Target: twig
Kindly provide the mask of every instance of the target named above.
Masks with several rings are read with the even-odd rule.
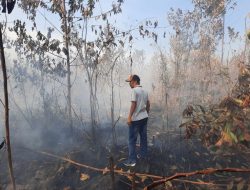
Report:
[[[71,107],[74,113],[77,118],[81,123],[84,128],[84,123],[83,122],[81,118],[80,120],[80,118],[73,107],[74,106]],[[84,129],[83,130],[88,139],[91,141],[91,138],[87,131]],[[64,95],[65,97],[65,94]]]
[[[115,128],[117,124],[121,117],[120,115],[115,122],[113,127]]]
[[[132,187],[132,185],[128,183],[121,179],[119,179],[119,181],[129,186],[130,187]]]
[[[214,185],[212,186],[216,185],[218,185],[210,182],[200,182],[187,180],[175,179],[173,180],[175,181],[187,183],[189,183],[197,185]]]
[[[110,157],[110,173],[112,184],[112,190],[115,190],[115,182],[114,167],[114,162],[113,157]]]
[[[2,100],[0,98],[0,101],[3,106],[4,108],[5,106]]]
[[[92,170],[99,172],[103,172],[105,170],[103,169],[102,169],[90,166],[83,164],[78,163],[70,159],[63,157],[58,156],[53,154],[41,151],[42,152],[38,151],[34,151],[38,153],[39,153],[52,157],[65,161],[78,166],[81,167],[82,167]],[[110,171],[109,168],[108,171]]]
[[[76,165],[80,167],[86,168],[95,171],[105,173],[110,172],[110,169],[105,168],[105,169],[98,168],[79,163],[67,158],[52,154],[53,153],[50,153],[42,151],[36,151],[25,147],[21,147],[24,149],[35,152],[41,154],[56,158],[70,163],[74,165]],[[141,177],[145,176],[150,178],[159,179],[163,179],[163,177],[162,176],[150,175],[151,174],[136,173],[135,175],[139,177]],[[128,176],[132,174],[131,172],[126,172],[121,169],[119,170],[115,169],[117,170],[113,170],[115,171],[113,172],[121,175],[125,175]]]
[[[5,137],[4,139],[1,143],[0,146],[0,150],[3,148],[6,143]]]
[[[12,95],[13,96],[9,98],[12,98],[9,100],[13,101],[13,102],[21,114],[28,124],[29,124],[30,128],[33,128],[32,124],[21,108],[17,103],[15,99],[12,86],[10,80],[9,83],[11,91],[10,91]]]
[[[136,190],[136,186],[135,179],[136,174],[135,171],[132,175],[132,190]]]
[[[41,10],[40,12],[38,8],[37,11],[42,17],[44,17],[45,20],[54,28],[61,34],[64,35],[63,32],[58,29],[43,13],[41,13]]]

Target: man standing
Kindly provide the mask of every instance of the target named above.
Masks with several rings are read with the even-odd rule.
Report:
[[[128,117],[127,123],[129,127],[129,146],[128,144],[129,152],[129,159],[124,164],[127,166],[135,166],[136,164],[136,143],[138,134],[139,132],[140,138],[140,153],[137,157],[144,159],[147,157],[147,127],[148,115],[150,108],[150,103],[148,99],[148,93],[144,90],[140,84],[140,80],[139,76],[135,75],[130,75],[126,81],[127,82],[129,82],[129,84],[132,89],[131,101],[131,105]]]

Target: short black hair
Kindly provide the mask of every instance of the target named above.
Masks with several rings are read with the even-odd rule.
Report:
[[[131,80],[134,81],[136,81],[139,85],[140,83],[140,79],[138,75],[133,75]]]

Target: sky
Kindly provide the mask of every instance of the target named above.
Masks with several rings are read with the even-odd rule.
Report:
[[[121,29],[125,30],[129,28],[132,28],[137,26],[148,18],[154,20],[158,20],[160,29],[155,30],[161,35],[166,31],[167,35],[171,28],[168,23],[167,18],[167,14],[170,8],[186,10],[193,10],[192,0],[156,0],[152,1],[146,0],[124,0],[124,3],[122,7],[122,14],[118,15],[115,21],[119,22]],[[235,28],[235,31],[240,33],[241,38],[244,40],[238,41],[231,46],[235,49],[244,47],[245,22],[245,18],[247,18],[247,28],[250,28],[250,8],[248,0],[237,0],[237,5],[234,9],[229,9],[226,15],[225,22],[225,29],[229,26]],[[139,49],[148,49],[148,47],[153,41],[144,40],[144,42],[140,37],[135,43],[135,47]],[[167,38],[159,41],[158,44],[163,48],[168,48],[168,35]],[[108,0],[106,0],[104,4],[101,0],[100,3],[103,10],[108,9],[109,4],[110,4]],[[228,44],[229,40],[226,36],[225,41],[225,48]],[[149,55],[152,51],[152,48],[149,48]],[[220,49],[217,51],[220,52]]]
[[[125,24],[133,23],[144,20],[146,18],[154,18],[159,20],[165,26],[167,26],[167,13],[171,7],[175,9],[179,8],[183,10],[192,10],[193,6],[192,5],[191,0],[159,0],[155,1],[143,0],[125,0],[125,2],[123,6],[123,14],[122,16],[124,21],[122,22]],[[229,10],[226,16],[226,25],[230,25],[234,27],[238,30],[240,31],[244,30],[244,20],[248,13],[250,13],[250,9],[249,2],[248,0],[238,0],[237,5],[234,10]]]
[[[193,6],[192,4],[192,0],[156,0],[152,1],[146,0],[124,0],[122,7],[122,13],[115,16],[111,18],[113,22],[116,22],[116,24],[120,30],[127,31],[128,29],[137,27],[141,24],[147,19],[158,21],[159,28],[154,31],[162,36],[165,30],[167,34],[171,31],[171,27],[169,25],[167,21],[167,14],[170,8],[186,10],[192,10]],[[245,23],[245,19],[250,12],[250,8],[248,0],[238,0],[237,5],[234,10],[229,10],[226,15],[226,20],[225,25],[235,28],[235,32],[240,32],[240,34],[244,40]],[[48,27],[51,27],[50,21],[54,25],[60,28],[58,18],[54,15],[49,14],[41,11],[38,15],[37,24],[40,30],[46,31]],[[0,14],[0,20],[2,21],[7,19],[10,25],[15,19],[27,20],[27,16],[16,6],[14,10],[11,15],[8,15]],[[153,40],[144,40],[141,38],[134,38],[134,48],[139,49],[144,49],[149,52],[148,55],[150,55],[152,51]],[[101,12],[105,12],[111,8],[112,2],[116,2],[113,0],[99,0],[95,7],[96,14],[100,14]],[[166,39],[159,40],[158,44],[163,48],[168,48],[168,35]],[[235,44],[235,48],[240,48],[245,40],[240,41]],[[247,28],[250,28],[250,17],[248,17],[247,22]],[[227,45],[229,39],[225,38],[225,45]],[[44,18],[41,14],[45,14]],[[137,35],[138,33],[136,30],[135,32]],[[45,16],[47,19],[46,21]]]

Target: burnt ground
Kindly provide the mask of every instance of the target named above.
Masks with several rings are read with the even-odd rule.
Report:
[[[58,131],[49,129],[40,136],[44,143],[32,147],[33,140],[31,143],[28,139],[24,143],[13,140],[12,146],[14,169],[17,187],[17,189],[28,190],[44,189],[53,190],[61,189],[66,190],[76,190],[80,189],[93,190],[107,190],[111,189],[111,178],[109,173],[105,174],[80,167],[58,159],[39,153],[39,151],[45,151],[60,156],[65,157],[80,163],[99,168],[104,168],[109,166],[109,157],[113,156],[116,169],[120,169],[131,172],[146,173],[162,176],[169,176],[179,172],[189,172],[209,168],[223,168],[228,167],[245,168],[249,168],[250,160],[248,151],[244,154],[235,152],[232,152],[216,155],[207,150],[198,139],[187,140],[184,138],[185,134],[179,128],[172,126],[167,130],[162,129],[160,110],[155,107],[151,114],[148,127],[149,137],[149,159],[147,163],[140,162],[133,168],[127,168],[121,163],[127,158],[127,144],[126,146],[127,133],[126,126],[121,124],[117,129],[118,145],[115,149],[111,150],[109,147],[110,132],[109,128],[102,128],[98,133],[102,135],[103,143],[99,146],[95,146],[88,141],[84,136],[79,135],[80,131],[75,132],[74,138],[72,138],[68,129]],[[220,173],[207,176],[203,175],[184,178],[167,183],[165,187],[159,187],[159,189],[250,189],[250,174],[234,173]],[[8,173],[6,154],[2,149],[0,155],[0,189],[11,189]],[[118,190],[127,190],[131,189],[131,180],[125,176],[115,175],[115,188]],[[148,178],[144,180],[136,178],[136,189],[141,189],[152,182],[152,179]],[[189,181],[204,182],[210,182],[216,184],[212,186],[204,185],[196,185]],[[90,179],[80,180],[81,174],[87,174]],[[153,144],[152,142],[153,136],[155,136]],[[125,124],[125,121],[120,122]]]

